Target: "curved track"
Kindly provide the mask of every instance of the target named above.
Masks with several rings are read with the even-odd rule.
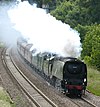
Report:
[[[34,106],[37,107],[59,107],[55,104],[46,96],[31,82],[29,80],[20,70],[16,65],[11,57],[10,52],[11,49],[9,48],[1,54],[4,54],[2,55],[2,59],[3,63],[6,68],[7,69],[8,69],[11,76],[13,76],[13,77],[17,82],[20,87],[21,87],[24,92],[33,103]]]

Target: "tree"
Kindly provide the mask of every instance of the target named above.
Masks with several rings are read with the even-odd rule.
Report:
[[[91,26],[83,26],[79,24],[74,28],[80,33],[81,43],[83,43],[85,36],[88,31],[90,27]]]
[[[53,11],[51,11],[51,16],[52,14],[55,18],[56,16],[56,19],[60,20],[65,23],[69,24],[73,21],[70,20],[69,13],[70,15],[72,11],[74,6],[76,6],[70,2],[65,1],[67,2],[62,2],[61,5],[60,5]],[[73,20],[74,20],[74,19],[73,18]]]
[[[60,3],[62,4],[58,6],[57,7],[55,10],[50,13],[59,20],[61,20],[63,22],[70,24],[72,28],[73,26],[73,28],[75,27],[79,24],[83,26],[88,25],[95,24],[95,23],[99,24],[100,22],[100,0],[65,0],[65,1]]]
[[[100,69],[100,23],[99,25],[95,24],[97,25],[92,25],[89,29],[89,30],[86,34],[83,44],[82,57],[84,57],[86,61],[87,62],[92,65],[96,67],[98,69]]]

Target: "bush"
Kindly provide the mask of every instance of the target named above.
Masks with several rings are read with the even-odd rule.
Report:
[[[91,62],[92,60],[90,56],[86,56],[85,55],[84,60],[88,65],[91,65]]]

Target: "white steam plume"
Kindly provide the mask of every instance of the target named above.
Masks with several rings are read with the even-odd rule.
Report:
[[[63,56],[69,56],[76,57],[80,56],[81,48],[81,46],[79,34],[78,32],[72,29],[71,29],[69,25],[61,22],[61,21],[56,20],[56,18],[52,16],[51,15],[46,13],[43,9],[32,6],[26,1],[22,2],[21,2],[15,7],[8,11],[8,14],[13,24],[14,22],[14,28],[17,30],[21,32],[23,36],[30,39],[30,43],[31,41],[37,49],[38,51],[43,52],[51,52],[59,54]]]

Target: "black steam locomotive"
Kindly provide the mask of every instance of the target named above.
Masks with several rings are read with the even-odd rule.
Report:
[[[63,80],[61,81],[62,83],[61,82],[62,88],[63,88],[65,92],[67,92],[71,94],[75,94],[81,96],[82,94],[83,89],[84,91],[85,92],[87,84],[87,69],[86,64],[85,64],[81,61],[75,58],[73,58],[68,60],[67,60],[64,65],[63,70]]]
[[[85,92],[87,84],[87,68],[85,63],[76,58],[66,57],[62,57],[58,55],[51,53],[47,52],[41,53],[37,53],[36,49],[31,47],[34,45],[27,43],[27,41],[23,39],[18,39],[17,43],[17,47],[18,51],[23,58],[33,67],[35,67],[38,71],[39,72],[49,79],[52,85],[57,86],[59,83],[61,87],[66,94],[75,94],[79,96],[81,96],[84,90],[84,92]]]

